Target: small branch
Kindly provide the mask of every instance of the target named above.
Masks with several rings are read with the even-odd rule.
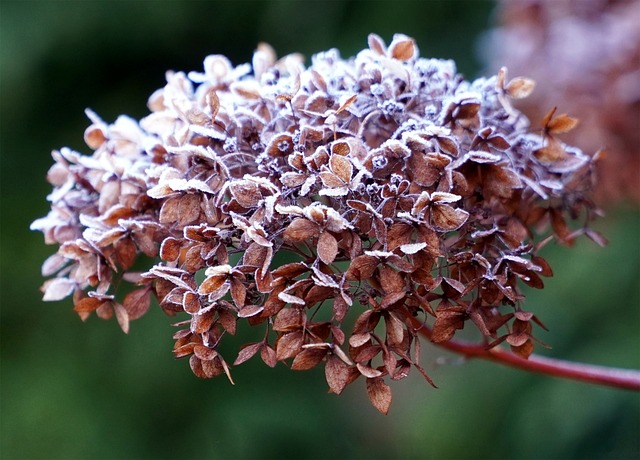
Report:
[[[608,386],[640,391],[640,371],[579,363],[533,355],[526,359],[520,357],[508,351],[498,348],[487,349],[484,345],[464,341],[450,340],[451,341],[435,344],[441,347],[469,358],[479,358],[532,372]],[[427,339],[431,340],[431,330],[416,318],[412,318],[412,323],[416,330]]]

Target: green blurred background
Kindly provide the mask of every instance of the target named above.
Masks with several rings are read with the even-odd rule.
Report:
[[[206,54],[226,54],[234,64],[248,62],[258,41],[270,42],[281,55],[298,50],[307,56],[335,46],[347,57],[366,46],[367,33],[376,32],[388,41],[395,31],[415,37],[423,55],[454,59],[467,78],[480,74],[476,38],[494,22],[494,3],[481,1],[281,1],[263,2],[53,1],[0,1],[0,31],[1,287],[1,421],[0,458],[7,459],[283,459],[287,458],[452,459],[640,459],[640,397],[635,393],[538,376],[484,362],[465,362],[431,347],[422,361],[440,388],[435,391],[416,376],[393,384],[394,400],[389,416],[379,415],[367,402],[363,381],[355,383],[339,397],[327,394],[322,369],[298,373],[279,365],[273,370],[254,360],[234,368],[235,387],[222,378],[202,382],[192,375],[187,362],[172,359],[171,321],[156,308],[132,325],[129,336],[122,334],[115,321],[104,322],[93,317],[84,325],[72,310],[71,302],[45,303],[40,301],[40,264],[55,248],[44,246],[42,234],[28,231],[30,221],[47,213],[46,195],[51,190],[45,179],[52,149],[67,146],[88,152],[81,135],[88,124],[83,109],[89,106],[109,122],[122,113],[138,118],[147,114],[146,98],[164,83],[165,70],[200,70]],[[606,250],[584,241],[572,249],[552,247],[546,252],[556,273],[544,291],[530,293],[529,303],[551,330],[540,337],[554,347],[544,355],[617,366],[640,368],[638,332],[640,324],[640,213],[635,205],[618,204],[598,226],[612,242]]]

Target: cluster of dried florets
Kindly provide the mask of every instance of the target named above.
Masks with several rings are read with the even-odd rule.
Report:
[[[517,106],[530,118],[537,119],[552,105],[558,105],[571,112],[580,114],[581,129],[568,135],[567,141],[587,151],[595,151],[604,147],[607,159],[598,163],[597,198],[607,204],[626,197],[640,203],[640,89],[640,2],[625,0],[574,0],[560,1],[526,0],[500,2],[500,26],[489,34],[486,50],[488,63],[508,66],[510,70],[517,72],[525,71],[541,85],[541,89]]]
[[[526,97],[534,83],[522,77],[507,81],[505,69],[492,78],[464,81],[451,61],[419,58],[415,41],[397,34],[387,48],[381,38],[371,34],[368,48],[346,61],[334,49],[314,56],[308,69],[297,54],[276,61],[271,47],[260,45],[251,65],[232,66],[224,56],[208,56],[202,73],[167,73],[167,85],[150,97],[151,114],[138,122],[122,116],[109,126],[89,111],[92,124],[84,135],[94,154],[88,157],[67,149],[56,151],[48,179],[54,186],[51,214],[33,223],[59,251],[44,263],[43,275],[57,275],[44,284],[44,300],[57,300],[73,294],[75,309],[83,320],[95,311],[100,318],[116,317],[122,329],[147,311],[153,294],[167,313],[189,315],[175,335],[175,356],[190,357],[191,368],[198,377],[230,376],[228,363],[217,348],[224,335],[235,335],[238,320],[263,329],[262,340],[242,346],[232,364],[239,364],[258,354],[269,367],[286,360],[297,371],[323,364],[330,391],[337,393],[363,375],[371,401],[382,413],[388,411],[392,392],[383,379],[402,380],[413,366],[432,382],[419,364],[420,344],[414,327],[416,319],[432,327],[432,341],[448,341],[470,321],[480,331],[488,348],[506,341],[514,352],[526,358],[534,348],[532,325],[540,320],[522,308],[521,282],[539,289],[552,270],[537,253],[550,228],[557,239],[569,243],[578,232],[598,238],[586,225],[594,211],[584,192],[590,187],[592,165],[589,157],[557,140],[555,135],[570,130],[576,120],[550,112],[539,134],[528,132],[528,120],[510,106],[510,99]],[[581,217],[585,225],[572,232],[565,219]],[[123,282],[136,286],[124,293]]]

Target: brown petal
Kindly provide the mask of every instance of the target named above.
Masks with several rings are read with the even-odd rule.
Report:
[[[276,343],[276,354],[277,360],[284,360],[296,356],[300,352],[303,341],[303,333],[300,331],[286,333],[278,339]]]
[[[445,342],[451,339],[454,335],[456,330],[464,328],[464,308],[460,307],[451,307],[446,309],[436,311],[436,320],[433,327],[431,340],[436,343]]]
[[[138,254],[135,244],[131,238],[122,238],[114,243],[114,248],[116,252],[116,256],[118,263],[123,270],[128,270],[132,266],[135,261]]]
[[[229,334],[234,335],[236,334],[237,324],[237,316],[230,311],[225,309],[218,310],[218,321],[221,325]]]
[[[86,297],[81,299],[75,303],[74,309],[79,315],[83,321],[87,319],[90,313],[96,310],[101,305],[103,301],[101,299],[90,297]]]
[[[227,280],[227,275],[223,276],[212,276],[205,279],[201,284],[198,289],[198,294],[203,295],[207,295],[212,293],[218,290]]]
[[[243,264],[252,267],[262,267],[269,249],[256,243],[251,243],[247,249],[244,253],[243,260]]]
[[[124,230],[116,228],[103,233],[101,237],[96,241],[96,245],[101,248],[104,248],[108,246],[113,244],[125,236],[128,233]]]
[[[354,360],[361,363],[369,361],[376,357],[383,349],[378,345],[366,344],[364,346],[356,348],[350,348],[350,354]],[[362,375],[359,369],[356,369],[360,375]]]
[[[129,316],[126,310],[122,304],[115,302],[114,301],[113,306],[114,310],[117,321],[122,330],[127,335],[129,331]]]
[[[319,364],[328,352],[328,348],[307,348],[297,354],[291,366],[291,370],[307,370],[312,368]]]
[[[195,356],[204,361],[212,360],[218,355],[217,351],[213,349],[203,345],[198,344],[194,346],[193,352]]]
[[[301,186],[307,179],[308,175],[303,173],[289,172],[285,172],[280,178],[281,181],[286,187],[293,188]]]
[[[264,307],[260,305],[247,305],[239,310],[238,313],[238,317],[243,318],[253,317],[254,316],[260,313],[264,310]]]
[[[215,321],[215,310],[210,310],[202,314],[197,314],[192,317],[192,330],[197,334],[202,334],[209,331],[213,325]]]
[[[516,77],[509,82],[505,89],[509,96],[515,99],[520,99],[528,97],[535,88],[535,81],[531,79],[522,77]]]
[[[369,399],[373,406],[380,412],[385,415],[388,413],[392,400],[392,395],[390,387],[384,382],[382,378],[368,378],[366,385]]]
[[[279,311],[274,321],[272,329],[279,332],[286,332],[299,330],[303,324],[303,315],[301,311],[297,309],[291,308],[285,308]]]
[[[184,226],[193,222],[200,216],[200,196],[195,194],[184,194],[184,195],[168,198],[164,203],[161,209],[159,219],[162,224],[177,224],[180,226]]]
[[[392,225],[389,229],[387,233],[387,250],[392,251],[400,246],[411,243],[411,235],[414,229],[410,225],[403,223],[397,223]]]
[[[330,188],[339,188],[345,186],[345,182],[339,177],[335,173],[328,171],[324,171],[319,173],[320,178],[324,186]]]
[[[277,356],[275,351],[272,347],[268,345],[264,345],[261,351],[261,358],[266,365],[272,368],[276,366],[277,362]]]
[[[398,272],[387,266],[385,266],[380,268],[380,281],[383,291],[388,294],[392,293],[401,292],[405,290],[406,283],[404,277]]]
[[[308,271],[309,271],[308,267],[302,263],[296,262],[282,265],[275,269],[272,273],[274,278],[283,277],[287,279],[292,279]]]
[[[343,331],[336,325],[332,325],[330,329],[335,342],[336,343],[340,345],[343,345],[345,341],[345,335]]]
[[[353,170],[353,165],[348,159],[343,156],[333,154],[329,161],[329,166],[333,173],[334,173],[345,183],[350,182],[352,176]]]
[[[284,156],[291,154],[293,152],[294,148],[293,140],[290,134],[285,133],[274,136],[269,143],[266,150],[269,155],[273,157]]]
[[[211,113],[211,119],[215,119],[219,110],[220,105],[219,98],[215,90],[216,89],[211,88],[206,94],[205,99],[210,109]]]
[[[462,209],[452,207],[448,205],[434,205],[431,214],[432,222],[436,229],[446,231],[452,231],[458,229],[466,222],[469,216],[468,212]]]
[[[578,119],[570,117],[566,114],[561,114],[551,119],[546,125],[546,130],[551,134],[560,134],[565,133],[570,131],[578,125]]]
[[[535,273],[531,271],[527,271],[523,274],[516,273],[518,277],[522,279],[527,285],[536,289],[544,289],[544,283],[542,279]]]
[[[384,295],[380,302],[380,306],[382,309],[386,309],[392,306],[405,298],[407,292],[402,291]]]
[[[448,137],[442,136],[436,137],[436,139],[441,151],[452,156],[458,156],[458,146],[454,139]]]
[[[304,218],[296,218],[289,224],[284,233],[284,239],[288,242],[299,242],[318,236],[320,233],[320,228],[316,223]]]
[[[346,315],[348,310],[348,305],[342,296],[335,296],[333,303],[333,313],[335,321],[342,321]]]
[[[279,298],[279,293],[281,293],[284,288],[283,285],[272,290],[264,304],[264,310],[262,314],[263,317],[270,317],[278,313],[287,303]]]
[[[373,275],[380,261],[376,257],[367,255],[362,255],[355,258],[351,263],[346,273],[346,279],[351,281],[368,279]]]
[[[239,352],[237,357],[233,363],[233,365],[237,365],[241,364],[245,362],[255,355],[261,348],[263,346],[263,342],[256,343],[252,343],[244,345]]]
[[[390,315],[385,316],[385,323],[388,345],[392,346],[402,343],[404,336],[405,327],[403,323],[396,317],[392,314],[388,314]]]
[[[125,296],[123,300],[123,305],[127,312],[130,320],[134,320],[137,319],[144,315],[148,310],[150,306],[151,296],[151,290],[149,286],[132,291]]]
[[[522,358],[526,359],[532,354],[534,349],[534,342],[530,339],[518,346],[511,346],[511,350]]]
[[[337,241],[334,236],[330,233],[325,231],[326,232],[321,233],[319,239],[318,238],[317,252],[320,259],[323,262],[328,265],[332,263],[338,253],[338,245]]]
[[[537,256],[533,255],[531,259],[531,262],[537,266],[541,268],[541,270],[540,274],[544,276],[549,277],[553,276],[553,272],[551,267],[547,261],[543,258],[541,256]]]
[[[184,268],[188,271],[194,273],[200,270],[206,266],[206,262],[202,256],[202,245],[195,245],[187,250],[183,260]]]
[[[409,60],[413,58],[417,55],[417,47],[414,40],[404,35],[400,34],[396,34],[393,39],[389,47],[388,53],[392,57],[399,60],[404,61]]]
[[[353,334],[349,339],[349,343],[351,346],[356,348],[361,346],[365,344],[371,340],[371,334],[368,332],[363,332],[365,333]]]
[[[107,138],[105,134],[104,129],[98,125],[93,124],[87,128],[84,133],[84,139],[86,144],[92,149],[96,150],[106,142]]]
[[[244,306],[246,298],[246,293],[247,291],[245,285],[239,280],[232,277],[230,290],[233,302],[237,308],[241,308]]]
[[[361,374],[362,375],[368,378],[374,378],[379,377],[383,375],[383,372],[377,369],[375,369],[369,366],[361,364],[362,363],[357,363],[356,366],[358,370]]]
[[[567,154],[566,153],[564,148],[561,143],[553,138],[549,138],[548,145],[534,151],[534,155],[541,163],[546,164],[555,163],[565,158]]]
[[[191,291],[186,291],[183,296],[182,304],[185,312],[193,315],[199,312],[201,308],[201,304],[199,300],[199,296],[195,292]]]
[[[371,33],[368,37],[368,45],[371,50],[378,54],[382,56],[386,54],[386,47],[384,42],[381,37],[376,34]]]
[[[113,307],[113,302],[109,301],[105,302],[104,302],[96,309],[96,313],[98,317],[105,320],[110,319],[113,315],[114,310]]]
[[[228,186],[231,193],[241,206],[245,208],[254,208],[258,206],[263,197],[257,184],[253,182],[245,180],[240,181],[234,181]]]
[[[512,195],[513,189],[522,188],[522,183],[516,172],[506,167],[496,166],[491,166],[485,168],[486,174],[484,181],[484,188],[483,192],[486,194],[496,195],[503,198],[508,198]]]
[[[327,359],[325,366],[325,377],[331,392],[337,394],[341,393],[347,385],[349,377],[349,367],[341,359],[334,355],[330,355]]]

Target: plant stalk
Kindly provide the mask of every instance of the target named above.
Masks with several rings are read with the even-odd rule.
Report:
[[[631,390],[640,391],[640,371],[587,364],[533,355],[526,359],[522,358],[511,352],[498,347],[487,349],[485,345],[459,340],[452,340],[434,345],[436,345],[469,358],[480,358],[531,372],[540,373],[552,376]],[[416,318],[411,318],[415,330],[431,341],[431,329]]]

